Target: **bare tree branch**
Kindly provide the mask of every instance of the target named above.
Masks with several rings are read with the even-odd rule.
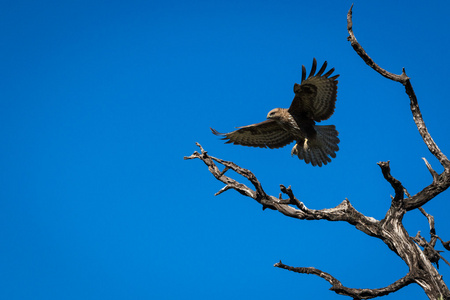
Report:
[[[434,170],[426,159],[427,158],[422,157],[422,158],[424,161],[427,167],[427,168],[432,176],[433,180],[433,182],[437,181],[439,178],[439,174]]]
[[[390,293],[397,291],[406,286],[414,282],[414,281],[410,274],[408,274],[404,277],[400,279],[388,286],[383,288],[371,289],[362,289],[350,288],[343,286],[341,282],[330,274],[313,267],[294,267],[283,264],[281,261],[273,265],[276,267],[303,274],[312,274],[320,277],[324,279],[329,282],[332,286],[330,289],[338,294],[352,297],[355,299],[369,299],[377,297],[384,296]]]
[[[418,207],[419,211],[426,217],[429,223],[430,229],[430,235],[432,236],[436,234],[435,227],[434,217],[427,213],[426,212],[422,207]],[[433,248],[434,246],[435,242],[434,244],[433,242]]]
[[[348,41],[349,40],[353,48],[362,59],[373,69],[381,75],[389,79],[400,83],[405,86],[405,90],[410,99],[410,105],[414,120],[419,131],[430,152],[437,158],[446,169],[450,168],[450,163],[446,156],[442,152],[431,137],[426,127],[418,105],[417,98],[410,82],[410,78],[406,75],[404,67],[401,75],[396,75],[387,71],[376,64],[369,56],[358,42],[353,32],[352,11],[353,5],[352,5],[347,15],[347,29],[349,33]]]
[[[280,186],[282,192],[288,195],[289,199],[285,200],[266,194],[261,184],[254,174],[250,171],[240,167],[234,163],[217,158],[208,155],[201,145],[197,143],[201,150],[201,154],[196,151],[189,157],[184,157],[184,159],[193,159],[197,158],[203,161],[207,165],[210,172],[220,181],[227,185],[215,194],[217,195],[227,190],[233,189],[245,196],[252,198],[262,204],[264,208],[270,208],[278,211],[287,216],[298,219],[315,220],[344,221],[356,226],[360,230],[370,235],[377,235],[378,230],[377,226],[379,221],[371,217],[367,217],[354,208],[347,199],[337,206],[333,208],[317,210],[309,209],[295,197],[290,187]],[[223,165],[230,170],[234,171],[246,178],[252,183],[256,190],[253,190],[245,185],[225,175],[220,171],[215,162]],[[290,204],[294,205],[298,208],[293,208]]]
[[[190,157],[184,157],[185,160],[198,158],[202,160],[208,167],[209,171],[219,180],[227,185],[215,194],[217,195],[229,189],[233,189],[245,196],[251,197],[259,202],[262,197],[267,196],[260,185],[259,181],[255,180],[255,176],[248,170],[239,167],[233,163],[225,161],[209,156],[207,153],[199,143],[196,143],[200,149],[202,153],[198,153],[196,150]],[[242,175],[249,179],[251,183],[255,185],[256,191],[253,190],[244,185],[229,177],[224,175],[229,169],[233,170],[237,173]],[[215,160],[225,166],[224,170],[221,172],[214,162]]]
[[[273,265],[276,267],[299,273],[316,275],[324,279],[329,282],[332,286],[342,286],[341,282],[334,277],[330,274],[322,271],[318,269],[311,267],[294,267],[283,264],[281,261]]]
[[[410,99],[410,107],[415,123],[422,138],[430,151],[439,161],[444,168],[444,172],[438,176],[432,170],[428,163],[427,165],[434,179],[432,184],[426,187],[420,192],[404,201],[404,208],[408,211],[422,206],[450,186],[450,162],[438,147],[432,138],[428,131],[422,116],[415,93],[411,84],[410,79],[406,74],[404,68],[401,75],[396,75],[389,72],[377,65],[369,56],[357,40],[353,32],[352,11],[353,5],[352,5],[347,15],[347,29],[349,33],[348,41],[350,41],[353,48],[362,59],[373,69],[381,75],[391,80],[401,83],[405,88],[406,93]]]
[[[410,273],[414,274],[415,280],[425,291],[429,297],[441,297],[450,298],[450,292],[448,288],[442,280],[434,280],[439,277],[436,269],[431,266],[430,262],[438,262],[439,258],[443,259],[439,252],[434,249],[437,237],[435,236],[434,221],[429,215],[426,215],[430,224],[430,230],[432,238],[429,243],[419,235],[414,238],[416,242],[424,247],[424,253],[419,252],[420,250],[405,242],[407,238],[401,221],[405,212],[414,209],[418,208],[425,204],[450,186],[450,162],[438,147],[432,138],[428,131],[419,108],[418,102],[409,77],[406,75],[404,67],[401,75],[396,75],[389,72],[377,65],[369,56],[363,48],[358,42],[353,31],[352,12],[353,4],[347,15],[347,27],[349,34],[348,40],[355,51],[364,61],[369,66],[381,75],[389,79],[400,83],[405,87],[405,91],[410,100],[410,107],[414,121],[423,140],[429,150],[439,161],[444,168],[444,172],[440,175],[432,169],[428,161],[424,159],[426,165],[433,178],[433,182],[415,195],[410,196],[399,181],[393,178],[390,174],[389,163],[384,163],[380,164],[384,177],[391,185],[395,191],[395,196],[392,201],[392,204],[386,216],[381,222],[384,226],[385,223],[400,227],[396,233],[399,238],[389,239],[384,239],[385,243],[403,259],[407,263],[410,268]],[[403,199],[403,191],[405,191],[409,198]],[[407,247],[410,254],[404,251],[403,247]]]
[[[392,206],[385,218],[381,221],[365,216],[354,208],[347,199],[337,206],[333,208],[317,210],[307,208],[305,204],[296,198],[291,188],[280,185],[281,192],[289,197],[283,200],[280,193],[279,198],[266,194],[261,184],[253,173],[231,162],[216,158],[211,156],[197,143],[202,153],[195,152],[184,159],[200,159],[207,165],[210,172],[220,181],[226,184],[216,195],[230,189],[234,189],[243,195],[247,196],[261,203],[264,208],[270,208],[276,210],[285,215],[294,218],[304,220],[316,220],[345,221],[368,235],[382,239],[390,248],[401,256],[409,265],[413,263],[408,256],[412,252],[421,250],[413,244],[399,246],[401,242],[409,241],[407,236],[397,236],[392,232],[392,228],[398,228],[401,235],[406,233],[401,224],[401,217],[405,210],[399,210],[398,205]],[[344,287],[338,283],[334,277],[321,271],[316,271],[321,273],[323,278],[333,282],[332,290],[337,293],[361,299],[366,299],[384,295],[411,283],[411,277],[406,277],[385,288],[377,289],[352,289]],[[385,177],[391,184],[396,192],[396,198],[401,200],[404,189],[400,182],[391,176],[388,162],[379,164]],[[223,174],[231,170],[245,177],[254,185],[255,191],[250,188]],[[297,268],[291,270],[308,270],[310,274],[315,274],[314,268]],[[225,168],[221,172],[216,163],[222,164]],[[280,263],[277,267],[283,267]]]
[[[380,162],[377,164],[381,167],[382,173],[385,179],[390,183],[393,188],[395,192],[395,196],[393,200],[394,201],[399,201],[403,200],[404,192],[404,188],[400,181],[396,179],[391,175],[389,161],[385,162]]]
[[[352,12],[353,4],[352,4],[350,9],[347,15],[347,29],[349,33],[347,40],[351,42],[351,46],[364,61],[368,65],[377,72],[388,79],[403,83],[407,83],[405,82],[410,79],[407,77],[404,68],[401,75],[396,75],[389,72],[385,70],[376,64],[369,56],[363,48],[358,42],[353,32]]]

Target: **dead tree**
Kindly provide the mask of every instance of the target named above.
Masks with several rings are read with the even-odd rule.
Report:
[[[383,176],[393,188],[395,194],[392,198],[391,205],[384,218],[380,220],[366,216],[355,209],[347,199],[334,208],[315,210],[307,208],[303,203],[296,198],[291,188],[281,185],[281,192],[279,197],[268,195],[264,190],[260,182],[252,172],[239,166],[234,163],[211,156],[197,143],[201,153],[196,151],[190,156],[184,159],[200,159],[207,165],[209,170],[216,179],[224,183],[224,187],[214,195],[218,195],[232,188],[244,196],[252,198],[262,205],[263,209],[267,208],[278,211],[286,216],[303,220],[318,220],[343,221],[348,223],[368,235],[380,239],[406,263],[410,271],[403,277],[385,287],[374,289],[362,289],[343,286],[341,282],[333,276],[321,270],[311,267],[292,267],[279,262],[273,266],[299,273],[316,275],[328,281],[331,285],[331,290],[338,294],[349,296],[355,299],[368,299],[386,295],[395,292],[408,285],[414,283],[419,285],[430,299],[450,299],[450,291],[443,279],[433,264],[437,264],[441,260],[450,265],[435,248],[439,240],[444,248],[450,251],[450,241],[444,242],[436,233],[433,216],[426,213],[422,206],[447,189],[450,185],[450,162],[438,147],[427,130],[419,108],[418,102],[409,78],[406,74],[404,68],[400,75],[393,74],[379,67],[368,55],[356,39],[352,29],[352,7],[347,16],[347,29],[349,33],[348,39],[356,53],[374,70],[386,78],[402,84],[410,100],[410,107],[414,121],[423,140],[429,150],[437,159],[444,168],[442,173],[438,174],[424,157],[424,161],[432,177],[432,183],[425,187],[415,195],[410,195],[399,180],[393,177],[390,170],[389,161],[378,163]],[[402,221],[404,216],[407,212],[418,208],[428,220],[430,228],[430,240],[428,241],[418,233],[414,236],[410,236],[403,225]],[[225,175],[229,169],[247,178],[253,184],[253,189]],[[282,199],[282,193],[286,195],[287,199]],[[221,171],[218,164],[225,166]]]

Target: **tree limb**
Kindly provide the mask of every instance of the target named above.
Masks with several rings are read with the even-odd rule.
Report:
[[[429,150],[439,161],[445,170],[441,175],[437,176],[435,171],[431,169],[431,166],[426,162],[427,166],[433,177],[433,183],[426,187],[420,192],[415,195],[404,200],[404,208],[408,211],[422,206],[450,186],[450,162],[448,159],[442,152],[432,138],[428,131],[422,116],[415,93],[409,78],[406,74],[404,67],[402,70],[402,74],[398,75],[391,73],[382,68],[373,61],[359,43],[356,38],[353,31],[352,12],[353,4],[347,13],[347,28],[349,35],[348,40],[355,51],[364,61],[368,65],[379,74],[391,80],[401,83],[405,87],[405,91],[410,100],[410,107],[414,121],[422,138]]]
[[[352,297],[355,299],[369,299],[386,295],[393,292],[397,291],[406,286],[414,282],[413,279],[409,273],[404,277],[396,281],[388,286],[383,288],[371,289],[362,289],[350,288],[343,286],[341,282],[330,274],[313,267],[295,267],[289,266],[284,264],[280,261],[273,266],[284,269],[298,273],[307,274],[312,274],[320,277],[324,279],[329,282],[332,286],[330,289],[338,294]]]
[[[396,179],[391,175],[389,161],[385,162],[380,162],[377,164],[381,167],[382,173],[385,179],[390,183],[393,188],[395,192],[395,196],[392,200],[396,202],[403,200],[404,192],[404,188],[400,181]]]
[[[348,39],[356,52],[364,61],[369,66],[381,75],[389,79],[400,83],[405,87],[405,91],[410,100],[410,107],[414,121],[421,136],[428,149],[439,161],[444,168],[444,172],[440,175],[432,169],[428,161],[424,159],[427,167],[433,178],[433,182],[412,197],[408,194],[408,198],[403,199],[403,191],[406,191],[398,180],[394,179],[390,174],[389,164],[380,165],[384,176],[395,190],[395,197],[393,198],[391,206],[385,218],[381,222],[384,228],[391,228],[387,231],[396,231],[396,238],[384,237],[385,243],[403,259],[407,263],[410,268],[410,272],[415,277],[414,281],[420,285],[430,298],[450,298],[450,292],[448,288],[442,280],[442,278],[430,262],[436,262],[442,257],[434,248],[436,241],[434,234],[434,221],[430,217],[426,215],[430,223],[432,238],[431,243],[427,243],[424,239],[417,236],[413,239],[418,243],[424,246],[424,253],[418,252],[420,249],[413,247],[407,240],[406,232],[401,221],[405,212],[414,209],[418,208],[425,204],[450,186],[450,163],[448,159],[442,152],[432,138],[428,131],[422,116],[415,93],[409,78],[406,74],[403,67],[401,75],[396,75],[389,72],[378,66],[369,56],[358,42],[353,32],[352,12],[353,4],[347,15],[347,28],[349,35]]]
[[[381,221],[375,219],[364,215],[355,209],[347,199],[333,208],[317,210],[307,208],[305,204],[296,198],[290,186],[287,189],[284,185],[280,185],[280,189],[283,194],[287,195],[288,199],[282,199],[281,194],[278,198],[267,194],[254,174],[248,170],[240,167],[234,163],[213,157],[207,154],[200,144],[196,143],[202,153],[195,152],[190,156],[184,159],[193,159],[197,158],[203,161],[207,165],[210,172],[220,181],[226,184],[216,195],[226,191],[232,189],[261,203],[264,208],[270,208],[276,210],[285,215],[294,218],[304,220],[315,220],[344,221],[354,226],[368,235],[377,237],[381,239],[393,250],[408,261],[404,254],[398,251],[395,241],[391,240],[391,236],[392,232],[387,229],[393,227],[398,228],[400,225],[391,225],[400,219],[397,217],[398,210],[391,209],[391,217],[387,217]],[[317,274],[327,280],[333,285],[332,290],[339,294],[350,295],[355,298],[364,299],[372,298],[390,293],[406,285],[411,283],[411,277],[406,277],[382,289],[352,289],[344,287],[331,275],[314,268],[290,268],[294,271],[304,270],[304,273]],[[402,197],[404,188],[399,181],[394,178],[390,174],[389,164],[387,162],[379,164],[385,177],[391,184],[396,192],[396,196],[400,201]],[[246,178],[252,183],[256,190],[254,190],[224,174],[230,170],[234,171]],[[224,170],[220,171],[216,163],[224,165]],[[278,264],[277,267],[281,267],[286,265]]]
[[[316,210],[308,208],[295,197],[290,187],[287,188],[283,185],[280,186],[280,191],[290,197],[286,200],[269,195],[265,192],[260,182],[252,172],[239,166],[234,163],[210,156],[199,143],[196,143],[202,153],[195,152],[190,156],[183,159],[200,159],[207,165],[209,170],[217,180],[227,184],[215,194],[218,195],[230,189],[234,189],[242,195],[250,197],[263,205],[263,209],[270,208],[290,217],[298,219],[313,220],[343,221],[348,222],[367,234],[374,236],[378,235],[378,220],[364,215],[355,209],[347,198],[334,208]],[[254,190],[239,182],[229,177],[224,175],[225,171],[232,170],[246,178],[250,181],[255,188]],[[215,162],[225,166],[224,171],[220,171]],[[297,208],[290,206],[294,204]]]
[[[364,61],[364,62],[381,75],[391,80],[403,83],[404,84],[409,79],[403,68],[402,73],[403,74],[399,75],[393,74],[385,70],[376,64],[370,57],[363,48],[358,42],[353,32],[352,12],[353,4],[352,4],[350,9],[347,15],[347,29],[350,36],[346,39],[351,42],[351,46]]]

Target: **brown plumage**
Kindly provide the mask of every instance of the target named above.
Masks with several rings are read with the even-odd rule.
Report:
[[[301,84],[294,83],[294,90],[295,96],[289,109],[275,108],[268,113],[267,120],[256,124],[240,127],[235,131],[223,134],[211,128],[212,132],[216,135],[223,136],[227,143],[231,143],[239,145],[273,149],[283,147],[291,142],[296,141],[291,153],[306,162],[319,167],[328,163],[336,156],[335,152],[339,150],[338,144],[339,142],[338,133],[334,125],[315,125],[315,123],[328,119],[334,112],[337,93],[337,79],[340,75],[329,76],[333,73],[334,68],[323,74],[327,66],[326,60],[316,75],[317,62],[314,58],[309,78],[306,78],[306,68],[302,65],[302,79]]]

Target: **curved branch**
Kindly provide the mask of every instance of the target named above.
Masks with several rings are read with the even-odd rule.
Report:
[[[410,79],[406,74],[403,67],[401,75],[396,75],[385,70],[376,64],[369,56],[357,40],[353,32],[352,13],[353,4],[347,15],[347,29],[349,33],[348,41],[349,40],[353,48],[362,59],[373,69],[381,75],[389,79],[400,83],[405,86],[405,91],[409,97],[412,114],[417,127],[422,137],[430,152],[438,159],[445,169],[450,169],[450,162],[446,156],[442,152],[431,137],[426,127],[418,105],[417,98],[413,89]]]
[[[379,221],[373,218],[364,215],[358,211],[351,205],[350,201],[346,199],[340,204],[333,208],[317,210],[307,208],[306,206],[295,197],[290,187],[287,188],[282,185],[280,187],[281,191],[286,194],[289,198],[285,200],[266,194],[261,184],[254,174],[250,171],[240,167],[234,163],[210,156],[202,147],[199,143],[196,143],[202,153],[194,152],[190,157],[184,157],[184,159],[200,159],[207,165],[210,172],[220,181],[227,184],[215,194],[218,195],[232,188],[243,195],[251,198],[263,205],[263,209],[268,208],[275,210],[289,217],[305,220],[315,220],[344,221],[353,225],[358,229],[372,236],[379,236]],[[256,189],[254,190],[239,182],[225,175],[228,170],[232,170],[248,179]],[[223,171],[220,171],[215,162],[221,164],[225,167]],[[294,204],[297,208],[290,206]]]
[[[390,183],[393,188],[395,192],[395,196],[393,200],[393,201],[397,202],[403,200],[404,194],[404,188],[400,181],[396,179],[391,175],[389,161],[385,162],[380,162],[377,164],[381,167],[382,173],[385,179]]]
[[[450,162],[448,159],[439,148],[430,135],[423,119],[418,103],[418,101],[409,78],[405,83],[401,83],[405,86],[405,91],[410,99],[410,107],[413,117],[414,121],[423,140],[430,152],[436,157],[447,172],[449,172],[450,168]]]
[[[368,65],[377,72],[383,76],[391,80],[403,83],[404,84],[409,79],[405,72],[404,68],[401,75],[393,74],[385,70],[376,64],[369,56],[363,48],[358,42],[353,32],[352,12],[353,4],[352,4],[347,15],[347,29],[350,36],[346,39],[351,42],[351,46],[364,61]]]
[[[273,265],[276,267],[284,269],[298,273],[307,274],[312,274],[320,277],[324,279],[329,282],[332,286],[330,289],[338,294],[352,297],[355,299],[369,299],[377,297],[386,295],[390,293],[395,292],[408,285],[415,281],[409,273],[407,275],[388,286],[383,288],[371,289],[362,289],[350,288],[343,286],[341,282],[330,274],[315,268],[311,267],[294,267],[283,264],[281,261]]]
[[[409,78],[403,69],[401,75],[395,75],[385,70],[376,64],[369,56],[357,40],[353,32],[352,12],[353,4],[347,13],[347,28],[349,35],[348,40],[350,41],[353,48],[362,59],[373,69],[381,75],[389,79],[400,83],[405,87],[405,91],[410,99],[410,107],[414,121],[423,140],[429,150],[439,161],[445,170],[440,176],[435,171],[431,169],[431,165],[426,162],[427,166],[433,177],[433,183],[426,187],[420,192],[415,195],[404,200],[404,208],[408,211],[422,206],[450,186],[450,162],[448,159],[442,152],[432,138],[428,131],[422,116],[415,93]]]

